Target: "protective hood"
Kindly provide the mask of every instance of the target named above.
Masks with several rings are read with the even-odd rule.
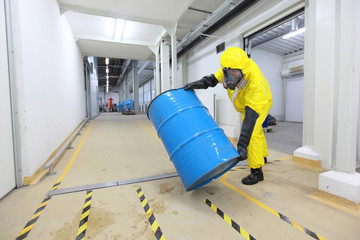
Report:
[[[249,59],[246,53],[242,49],[235,47],[230,47],[221,55],[220,62],[222,68],[241,69],[244,75],[245,73],[246,75],[248,65],[249,67]]]

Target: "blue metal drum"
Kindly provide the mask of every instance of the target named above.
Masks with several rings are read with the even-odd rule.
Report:
[[[150,104],[147,113],[148,118],[150,119],[165,147],[187,191],[190,191],[199,188],[217,178],[237,164],[239,155],[237,151],[226,136],[223,131],[216,123],[209,113],[207,109],[196,96],[193,90],[185,90],[181,88],[167,91],[156,97]]]

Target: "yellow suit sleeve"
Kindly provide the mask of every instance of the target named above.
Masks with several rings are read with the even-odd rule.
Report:
[[[217,72],[215,73],[214,74],[215,78],[217,79],[220,84],[221,82],[224,77],[223,71],[222,68],[219,68]]]

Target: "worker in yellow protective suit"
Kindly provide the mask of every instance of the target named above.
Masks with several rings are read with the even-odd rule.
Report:
[[[242,49],[235,47],[229,47],[221,56],[220,62],[222,67],[214,74],[206,76],[199,80],[185,85],[183,89],[206,89],[209,87],[215,87],[218,83],[222,83],[224,88],[227,89],[228,95],[236,110],[242,114],[242,124],[240,136],[237,145],[237,149],[240,156],[240,160],[248,159],[248,164],[251,169],[251,174],[242,179],[242,183],[248,185],[256,184],[260,181],[264,180],[262,166],[267,162],[268,150],[265,137],[263,130],[262,125],[269,113],[272,103],[272,96],[268,82],[257,65],[252,59],[248,58],[247,54]]]

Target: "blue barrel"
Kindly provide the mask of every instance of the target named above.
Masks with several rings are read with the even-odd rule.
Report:
[[[193,90],[176,89],[167,91],[156,97],[150,104],[147,113],[148,118],[150,119],[165,147],[187,191],[190,191],[199,188],[217,178],[237,164],[239,155],[237,151],[221,129],[217,124],[209,113],[207,109],[196,96]]]
[[[130,110],[134,110],[134,103],[132,99],[125,99],[123,103],[124,103],[124,109]]]
[[[117,107],[118,107],[118,111],[121,112],[124,110],[124,105],[123,107],[124,104],[123,103],[119,103]]]

